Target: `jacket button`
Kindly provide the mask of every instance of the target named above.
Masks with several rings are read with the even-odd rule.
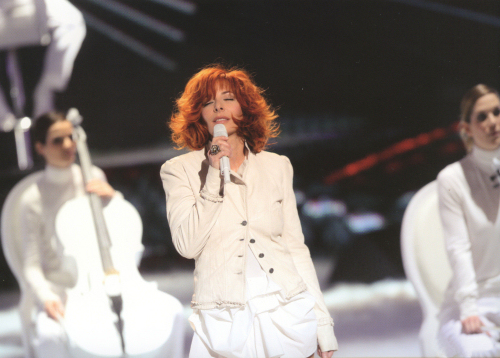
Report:
[[[242,226],[246,226],[247,225],[247,221],[242,221],[241,224]]]
[[[255,243],[255,241],[256,240],[252,239],[251,238],[250,243]]]
[[[261,252],[259,255],[259,258],[263,258],[264,256],[263,252],[262,254]]]
[[[274,271],[274,269],[272,268],[268,271],[272,274]]]

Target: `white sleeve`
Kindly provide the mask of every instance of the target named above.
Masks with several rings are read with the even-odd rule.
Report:
[[[42,304],[48,300],[56,300],[60,298],[56,293],[52,291],[50,283],[46,279],[42,269],[40,246],[40,241],[43,237],[43,224],[41,214],[35,205],[25,202],[21,204],[21,234],[24,248],[23,255],[23,272],[26,280],[33,290],[38,300]]]
[[[221,211],[223,198],[220,194],[221,182],[220,172],[209,165],[209,167],[204,186],[199,193],[191,186],[181,160],[175,158],[163,165],[160,173],[166,196],[166,211],[174,245],[179,254],[187,258],[195,258],[201,253],[208,240]]]
[[[108,182],[107,178],[104,172],[101,168],[94,166],[92,168],[92,178],[101,180],[105,182]],[[110,199],[106,198],[102,198],[103,207],[109,204]],[[118,197],[123,199],[123,194],[117,190],[115,188],[115,193],[114,195]]]
[[[315,297],[316,303],[314,309],[318,322],[317,332],[319,345],[322,351],[327,351],[338,350],[338,344],[335,336],[333,327],[334,323],[326,306],[319,284],[316,272],[310,254],[308,247],[304,244],[304,238],[298,213],[297,206],[293,189],[293,168],[288,158],[284,156],[280,156],[284,161],[284,196],[283,203],[284,226],[283,235],[291,254],[297,270],[307,286],[307,291]]]
[[[93,178],[101,180],[107,182],[107,178],[104,172],[101,168],[94,166],[92,166],[92,174],[91,172],[92,178]]]
[[[453,272],[454,286],[456,290],[454,297],[460,308],[460,319],[478,314],[476,301],[478,297],[478,289],[472,257],[471,248],[467,226],[463,210],[462,190],[457,179],[447,173],[446,174],[440,173],[437,180],[438,184],[439,206],[439,210],[445,238],[445,244],[451,267]]]

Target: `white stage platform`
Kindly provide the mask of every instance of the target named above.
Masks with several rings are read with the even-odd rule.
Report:
[[[325,281],[332,264],[325,260],[314,260],[327,305],[335,319],[335,330],[339,345],[339,350],[333,357],[419,357],[418,331],[421,321],[421,312],[413,289],[407,280],[384,280],[369,285],[363,284],[339,284],[332,287],[325,287]],[[22,358],[21,328],[16,306],[19,295],[18,291],[0,292],[0,358]],[[186,319],[192,313],[189,305],[193,288],[192,272],[184,270],[173,270],[165,273],[149,274],[144,276],[147,281],[156,281],[160,289],[177,297],[184,304]],[[188,328],[185,343],[187,353],[193,331]]]

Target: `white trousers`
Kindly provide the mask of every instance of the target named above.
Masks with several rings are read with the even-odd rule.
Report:
[[[246,303],[244,307],[226,308],[217,308],[202,310],[195,310],[188,320],[195,331],[192,341],[189,358],[287,358],[307,357],[315,352],[317,345],[317,321],[314,307],[316,302],[313,296],[308,292],[303,292],[289,299],[285,298],[280,287],[264,272],[251,250],[247,246],[247,256],[245,276],[246,284]]]
[[[438,340],[443,350],[447,357],[500,357],[500,332],[497,330],[500,325],[500,299],[496,298],[483,298],[478,301],[479,316],[484,325],[484,331],[488,330],[488,333],[474,334],[466,334],[462,333],[462,325],[460,320],[450,320],[441,326],[438,335]]]

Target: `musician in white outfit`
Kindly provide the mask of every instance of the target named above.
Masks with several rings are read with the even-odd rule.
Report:
[[[304,243],[292,185],[293,169],[288,158],[263,150],[269,138],[277,136],[277,128],[274,120],[277,116],[262,96],[262,90],[256,86],[245,71],[216,65],[205,68],[192,77],[177,103],[177,111],[172,115],[170,125],[175,143],[193,150],[189,153],[169,160],[162,166],[161,175],[166,193],[167,215],[174,244],[181,255],[195,259],[193,313],[189,320],[195,332],[190,351],[190,358],[218,358],[311,357],[317,349],[321,358],[330,358],[337,348],[332,319],[325,304],[308,248]],[[230,165],[230,181],[226,182],[220,172],[220,158],[227,155]],[[213,136],[216,124],[223,124],[227,131],[227,136]]]
[[[97,193],[106,204],[113,196],[120,195],[106,181],[104,173],[97,167],[92,167],[94,178],[84,187],[82,173],[79,166],[75,164],[76,146],[73,140],[73,125],[60,112],[50,112],[38,118],[33,129],[33,133],[36,151],[46,160],[46,167],[40,180],[29,187],[21,197],[21,232],[24,249],[23,274],[36,297],[39,309],[36,318],[35,338],[33,345],[38,358],[69,357],[67,337],[61,321],[65,316],[66,293],[85,272],[78,272],[73,260],[65,254],[65,249],[56,234],[55,227],[56,214],[67,201],[84,195],[88,192]],[[153,302],[147,297],[143,300],[143,304],[134,310],[142,315],[131,324],[141,325],[138,329],[151,335],[150,328],[164,325],[164,332],[156,332],[160,335],[166,334],[164,342],[168,341],[168,331],[173,339],[168,342],[170,346],[179,345],[174,350],[168,347],[163,350],[163,355],[167,352],[176,358],[182,358],[184,325],[183,308],[179,301],[173,297],[162,292],[155,293]],[[97,327],[82,327],[83,335],[95,331]],[[161,309],[155,310],[155,301],[161,305]],[[149,317],[142,314],[149,311]],[[174,321],[173,328],[168,325]],[[97,343],[106,345],[105,341]]]
[[[27,27],[32,28],[36,33],[42,26],[32,26],[33,23],[43,22],[43,27],[47,29],[50,39],[44,56],[42,73],[34,91],[33,100],[33,109],[32,118],[37,118],[41,115],[54,109],[54,97],[56,92],[60,92],[65,90],[72,74],[74,62],[79,52],[86,33],[85,21],[80,11],[67,0],[0,0],[0,29],[3,38],[10,48],[16,48],[16,39],[18,39],[20,46],[24,46],[24,38],[17,38],[22,35],[36,38],[36,34],[29,34],[25,31],[18,31],[14,28],[9,28],[9,21],[18,21],[24,16],[23,10],[30,6],[37,11],[33,14],[26,14]],[[0,130],[7,131],[11,130],[13,126],[14,115],[5,98],[7,91],[0,88]],[[0,48],[6,49],[5,45],[0,42]],[[15,14],[16,18],[12,20],[8,19]]]
[[[499,214],[500,198],[500,98],[496,89],[480,84],[475,86],[466,93],[461,102],[461,133],[468,150],[467,156],[443,169],[438,175],[439,209],[444,231],[446,247],[453,274],[439,315],[440,325],[438,340],[447,357],[500,357],[499,333],[500,321],[500,218]]]

